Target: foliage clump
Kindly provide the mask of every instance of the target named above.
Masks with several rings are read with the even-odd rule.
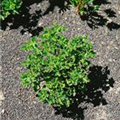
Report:
[[[2,0],[0,4],[0,19],[3,20],[9,16],[10,14],[14,14],[12,15],[17,14],[18,14],[18,11],[21,6],[22,2],[21,0]]]
[[[67,107],[74,102],[72,98],[76,95],[78,90],[81,91],[85,88],[85,86],[89,81],[88,77],[90,64],[89,59],[94,57],[96,55],[93,51],[93,47],[91,43],[89,43],[88,38],[87,36],[83,37],[82,36],[74,37],[70,39],[68,39],[60,32],[62,32],[67,28],[54,24],[54,26],[50,28],[46,28],[43,34],[39,36],[39,38],[34,37],[30,40],[23,46],[22,45],[22,50],[26,51],[30,51],[26,59],[23,63],[23,64],[27,69],[23,74],[22,72],[21,77],[23,85],[28,86],[34,89],[38,96],[40,101],[53,105],[60,106],[58,107],[65,106]]]
[[[71,4],[77,8],[77,12],[81,14],[79,15],[83,15],[87,13],[85,12],[90,12],[89,9],[91,6],[92,11],[98,10],[99,8],[99,6],[98,5],[94,5],[93,2],[97,0],[70,0]]]

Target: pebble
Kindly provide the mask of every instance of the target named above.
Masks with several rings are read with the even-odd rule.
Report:
[[[112,62],[113,60],[111,58],[107,61]]]
[[[5,110],[3,109],[2,108],[1,113],[4,114]]]
[[[0,92],[0,106],[1,106],[4,99],[5,99],[3,93],[1,89]]]
[[[120,91],[120,87],[118,88],[117,89],[115,93],[118,94]]]
[[[43,23],[44,22],[39,22],[38,25],[38,27],[42,27]]]

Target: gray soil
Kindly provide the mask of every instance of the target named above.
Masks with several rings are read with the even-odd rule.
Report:
[[[63,5],[58,2],[50,2],[42,0],[39,3],[33,0],[30,0],[30,2],[26,3],[27,9],[24,5],[20,14],[14,17],[10,17],[3,22],[0,33],[0,61],[3,63],[0,63],[0,120],[76,120],[74,119],[83,120],[120,120],[120,0],[109,0],[103,4],[101,4],[101,9],[93,18],[93,14],[91,15],[92,17],[87,17],[85,21],[81,20],[79,15],[76,13],[76,9],[72,7],[66,7],[66,1]],[[23,88],[20,83],[19,74],[24,71],[20,64],[25,58],[26,54],[20,50],[20,46],[26,41],[33,35],[37,35],[41,33],[45,26],[51,26],[55,21],[60,25],[68,27],[68,29],[65,33],[66,37],[71,37],[81,35],[89,35],[89,39],[93,44],[94,50],[97,54],[95,58],[91,60],[92,66],[90,70],[91,72],[89,76],[91,80],[88,86],[88,91],[83,95],[79,96],[79,103],[74,105],[66,111],[62,111],[47,105],[39,102],[34,92],[29,88]]]

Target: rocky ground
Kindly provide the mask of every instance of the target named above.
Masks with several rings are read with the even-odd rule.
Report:
[[[71,7],[72,6],[67,7],[67,3],[62,0],[59,2],[55,0],[52,2],[44,1],[30,0],[28,4],[27,1],[22,8],[20,14],[14,17],[10,16],[6,21],[2,22],[1,26],[0,35],[0,120],[76,120],[74,119],[83,120],[120,120],[120,1],[118,0],[103,0],[101,4],[101,10],[97,13],[91,14],[83,21],[81,20],[79,15],[76,12],[75,8]],[[35,95],[33,91],[28,88],[23,88],[20,83],[19,73],[23,71],[23,69],[20,64],[25,58],[26,54],[20,50],[20,46],[32,36],[40,34],[43,30],[45,26],[51,26],[55,21],[60,25],[68,27],[68,29],[65,33],[66,37],[71,37],[80,35],[84,35],[88,34],[91,42],[92,42],[97,55],[91,62],[93,65],[90,70],[91,72],[89,76],[91,80],[90,84],[88,86],[88,90],[84,95],[80,96],[80,100],[79,105],[75,105],[66,112],[59,111],[59,110],[45,104],[40,103]]]

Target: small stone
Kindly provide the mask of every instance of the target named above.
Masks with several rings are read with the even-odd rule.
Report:
[[[1,113],[4,114],[5,110],[3,109],[2,108]]]
[[[38,27],[40,27],[44,24],[41,22],[40,22],[38,23]]]
[[[1,89],[0,92],[0,107],[2,105],[2,101],[5,99],[3,93]]]
[[[112,22],[112,19],[108,18],[106,19],[108,19],[107,24]]]
[[[101,44],[104,45],[105,45],[105,42],[101,41]]]
[[[38,4],[37,7],[41,7],[41,4]]]
[[[29,36],[31,37],[32,35],[30,32]]]
[[[117,88],[115,93],[118,94],[120,91],[120,87],[118,88]]]
[[[63,18],[66,20],[67,20],[67,17]]]
[[[110,87],[108,92],[111,93],[112,93],[114,89],[111,87]]]
[[[8,25],[6,28],[6,31],[9,31],[10,29],[10,27]]]
[[[27,35],[28,33],[29,32],[24,32],[24,35]]]
[[[120,48],[116,47],[114,48],[118,50]]]
[[[107,61],[112,62],[112,59],[111,58]]]
[[[4,100],[5,99],[3,93],[1,89],[0,91],[0,101]]]

